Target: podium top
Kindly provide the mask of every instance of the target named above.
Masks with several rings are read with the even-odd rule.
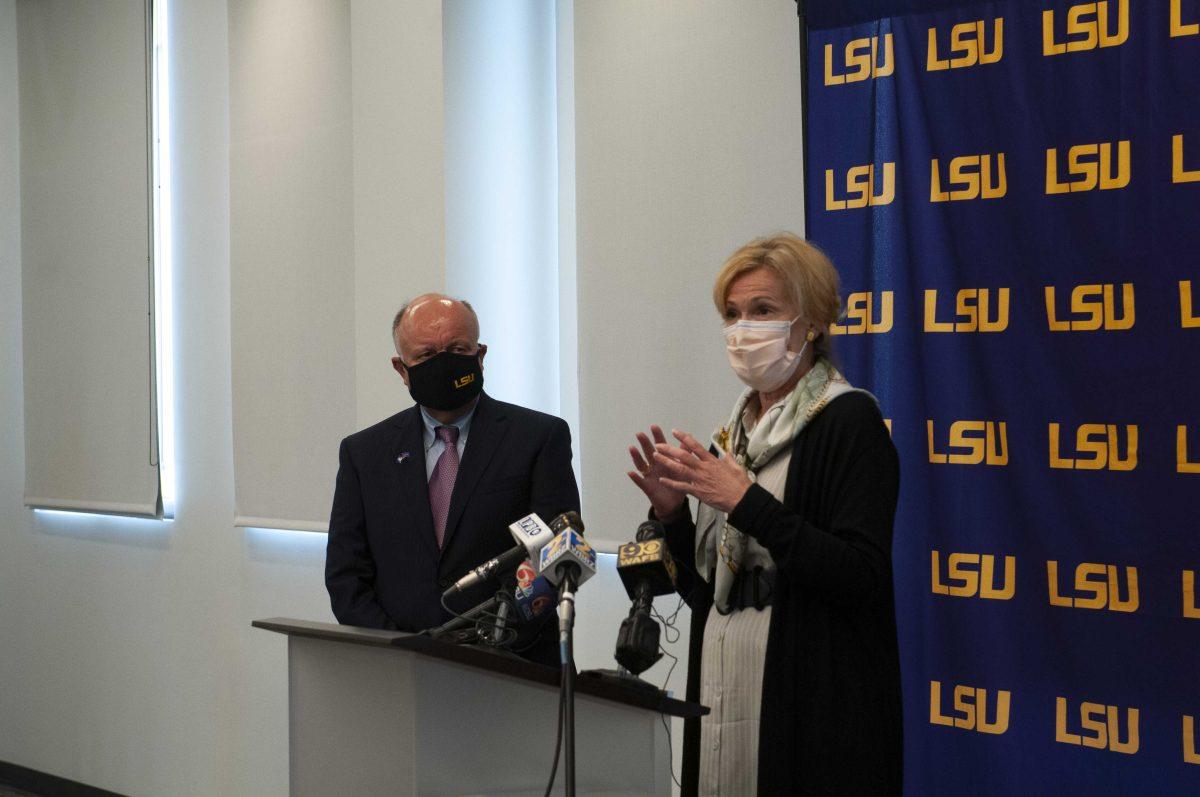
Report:
[[[455,645],[424,635],[364,628],[288,618],[270,618],[252,621],[253,627],[293,636],[319,639],[341,643],[398,649],[430,657],[557,688],[560,682],[561,670],[531,662],[487,648]],[[708,709],[698,704],[670,698],[660,691],[618,682],[612,679],[594,679],[582,675],[575,680],[575,693],[682,718],[694,718],[708,713]]]

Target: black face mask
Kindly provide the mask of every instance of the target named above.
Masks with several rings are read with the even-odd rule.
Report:
[[[482,369],[478,353],[467,355],[443,351],[420,363],[406,367],[408,374],[409,392],[415,402],[424,407],[436,410],[453,410],[464,406],[481,393],[483,382]]]

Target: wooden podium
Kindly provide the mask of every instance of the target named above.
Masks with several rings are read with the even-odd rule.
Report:
[[[281,618],[253,621],[252,626],[288,635],[290,793],[299,797],[338,795],[543,795],[554,756],[560,671],[487,649],[451,645],[425,636]],[[577,784],[580,795],[669,795],[671,758],[664,717],[696,717],[708,709],[630,685],[579,677],[576,681]],[[563,763],[560,758],[555,793],[562,792]]]

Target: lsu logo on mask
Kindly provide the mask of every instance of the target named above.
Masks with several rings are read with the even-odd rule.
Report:
[[[995,554],[950,553],[947,562],[947,570],[943,576],[939,551],[931,550],[931,563],[932,593],[958,597],[976,597],[994,600],[1011,600],[1015,594],[1015,577],[1016,559],[1012,556],[1005,556],[1003,582],[997,585],[995,575]]]
[[[1110,0],[1100,0],[1099,2],[1083,3],[1072,6],[1067,11],[1063,38],[1059,41],[1055,21],[1055,10],[1043,10],[1043,56],[1052,56],[1067,53],[1122,45],[1128,38],[1129,31],[1128,12],[1128,0],[1114,0],[1116,7],[1115,13],[1111,14]]]
[[[1129,708],[1125,710],[1125,731],[1121,727],[1121,710],[1116,706],[1085,702],[1079,704],[1079,732],[1071,732],[1068,716],[1070,704],[1067,697],[1056,697],[1056,742],[1132,755],[1137,753],[1140,746],[1138,725],[1139,719],[1139,709]]]
[[[1178,425],[1176,439],[1177,473],[1192,474],[1200,473],[1200,460],[1195,461],[1189,460],[1188,445],[1188,427],[1185,425]]]
[[[1121,304],[1119,315],[1114,284],[1097,284],[1076,286],[1072,289],[1070,303],[1070,318],[1060,318],[1056,300],[1056,288],[1052,286],[1045,287],[1045,304],[1050,332],[1083,331],[1115,331],[1132,329],[1136,321],[1135,292],[1133,283],[1122,283],[1121,288]]]
[[[1077,429],[1075,446],[1076,457],[1065,457],[1060,454],[1060,423],[1048,423],[1049,447],[1049,466],[1054,469],[1129,471],[1136,469],[1138,461],[1138,425],[1125,425],[1125,450],[1122,456],[1120,441],[1120,426],[1111,424],[1082,424]]]
[[[1004,153],[961,156],[949,160],[944,188],[940,163],[938,159],[931,160],[930,202],[946,202],[1001,198],[1007,194],[1007,186]]]
[[[835,73],[835,68],[841,68],[841,64],[835,64],[833,44],[824,45],[824,85],[828,86],[859,82],[874,78],[890,76],[894,73],[894,59],[893,34],[889,33],[882,36],[883,52],[882,58],[880,54],[881,37],[877,36],[856,39],[846,43],[844,51],[844,72]]]
[[[1005,422],[959,420],[950,425],[947,453],[937,451],[935,424],[933,420],[927,420],[928,455],[930,464],[953,464],[1006,466],[1009,460]]]
[[[1011,699],[1011,691],[999,690],[995,693],[996,704],[991,721],[987,719],[988,712],[989,692],[987,688],[979,688],[963,685],[955,685],[953,692],[953,708],[951,713],[944,713],[942,706],[942,684],[938,681],[930,681],[930,724],[976,731],[980,733],[997,735],[1004,734],[1009,726]]]
[[[1179,281],[1179,286],[1181,317],[1181,324],[1183,328],[1200,328],[1200,315],[1195,315],[1193,309],[1192,284],[1189,279],[1188,281]]]
[[[876,302],[876,295],[870,292],[857,292],[849,295],[846,303],[845,320],[842,324],[835,323],[830,325],[829,331],[830,335],[883,334],[888,332],[893,328],[894,312],[894,291],[881,291]]]
[[[956,292],[956,315],[954,320],[938,321],[938,289],[929,289],[925,291],[924,331],[934,333],[1001,332],[1008,328],[1009,318],[1010,288],[999,288],[995,295],[996,301],[994,318],[991,311],[993,294],[989,288],[965,288]]]
[[[1114,159],[1112,142],[1074,145],[1067,152],[1067,172],[1064,179],[1059,179],[1058,148],[1046,149],[1045,184],[1045,194],[1050,195],[1097,190],[1115,190],[1125,188],[1130,183],[1130,140],[1116,141],[1116,154]]]
[[[1170,0],[1170,35],[1172,38],[1179,37],[1200,35],[1200,22],[1195,22],[1185,23],[1183,19],[1183,0]]]
[[[928,28],[927,71],[939,71],[995,63],[1001,60],[1003,53],[1003,18],[995,18],[993,22],[991,48],[989,52],[987,41],[987,29],[985,20],[955,24],[950,30],[949,45],[946,58],[939,58],[938,34],[937,28]]]
[[[1172,183],[1187,183],[1200,181],[1200,168],[1185,169],[1185,142],[1183,134],[1177,134],[1172,136]]]
[[[880,171],[881,181],[876,180],[876,168],[874,164],[861,165],[852,167],[847,171],[845,181],[845,197],[839,200],[836,196],[835,175],[833,168],[825,170],[826,196],[826,211],[833,211],[887,205],[895,199],[895,162],[884,162]]]
[[[1196,571],[1192,570],[1184,570],[1182,573],[1182,601],[1183,605],[1182,616],[1189,619],[1200,619],[1200,604],[1197,603],[1196,588]]]
[[[476,378],[476,374],[469,374],[454,380],[454,385],[455,389],[460,389],[469,385],[474,382]]]
[[[1125,598],[1121,597],[1122,587],[1120,570],[1116,565],[1086,562],[1078,564],[1075,569],[1073,593],[1064,592],[1060,587],[1057,561],[1049,560],[1047,564],[1047,576],[1050,605],[1071,608],[1104,610],[1128,613],[1136,612],[1140,604],[1137,567],[1125,566],[1124,588]]]

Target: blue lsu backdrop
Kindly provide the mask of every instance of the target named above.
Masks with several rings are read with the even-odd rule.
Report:
[[[906,792],[910,794],[1200,794],[1200,469],[1200,0],[843,3],[808,2],[807,236],[829,253],[842,275],[846,315],[834,328],[837,356],[850,379],[878,395],[903,463],[894,560],[905,699]]]

